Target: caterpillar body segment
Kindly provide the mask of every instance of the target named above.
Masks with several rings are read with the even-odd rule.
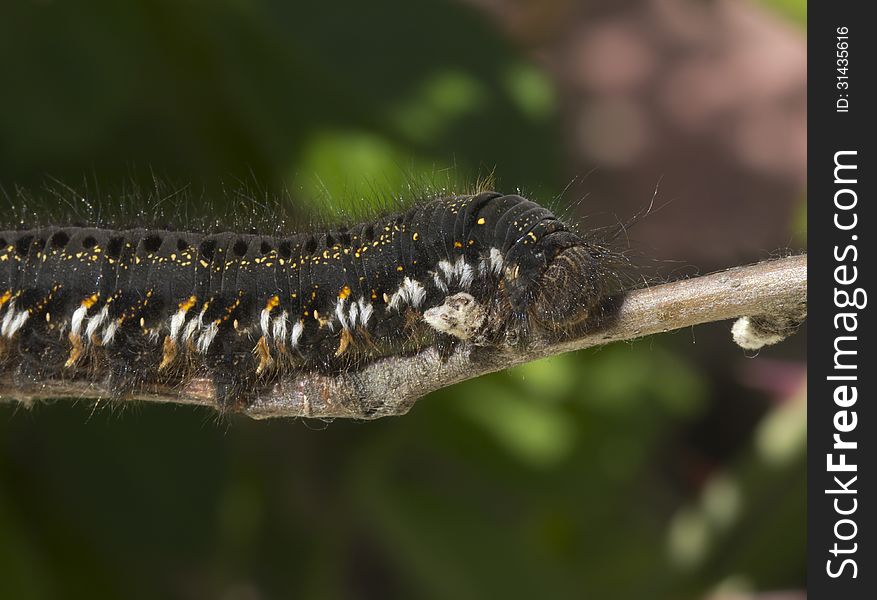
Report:
[[[406,210],[349,227],[314,233],[271,235],[63,226],[0,231],[0,369],[38,381],[45,378],[107,379],[123,395],[145,384],[182,382],[195,374],[210,375],[222,407],[240,407],[277,375],[300,370],[336,371],[355,368],[384,356],[417,351],[432,344],[444,349],[472,339],[489,346],[504,329],[562,331],[594,323],[611,292],[608,249],[573,232],[544,207],[518,196],[486,193],[432,199]]]

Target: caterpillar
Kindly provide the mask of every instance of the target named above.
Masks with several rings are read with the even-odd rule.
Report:
[[[242,409],[259,389],[275,378],[294,371],[354,369],[385,356],[418,351],[430,345],[446,350],[462,342],[489,346],[511,331],[525,338],[533,329],[558,333],[592,325],[601,317],[612,289],[611,252],[605,245],[575,232],[547,209],[518,195],[485,192],[435,198],[364,223],[312,233],[265,235],[229,232],[213,233],[151,228],[114,229],[90,226],[54,226],[0,231],[0,372],[35,381],[46,379],[108,380],[120,396],[149,383],[175,384],[198,373],[212,379],[219,409]]]

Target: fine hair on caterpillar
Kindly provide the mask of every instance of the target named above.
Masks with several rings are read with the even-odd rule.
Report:
[[[17,206],[15,222],[0,230],[0,370],[31,382],[49,379],[105,380],[121,397],[149,384],[176,385],[198,375],[211,378],[220,409],[241,409],[274,378],[298,371],[338,372],[358,368],[380,358],[434,347],[446,355],[461,343],[489,349],[512,340],[525,344],[535,332],[556,337],[598,325],[611,315],[610,297],[619,290],[621,257],[596,235],[577,233],[543,206],[517,195],[482,192],[424,197],[408,206],[354,224],[293,233],[280,216],[269,228],[244,227],[232,232],[213,222],[201,228],[149,224],[147,217],[124,226],[81,216],[28,219],[28,211]]]

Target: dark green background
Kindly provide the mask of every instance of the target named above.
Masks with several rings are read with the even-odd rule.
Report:
[[[412,598],[687,598],[721,590],[797,589],[804,583],[804,393],[801,387],[802,337],[750,359],[729,343],[727,323],[543,361],[448,388],[423,400],[405,417],[367,423],[221,420],[211,411],[169,406],[94,407],[86,402],[34,406],[0,405],[0,598]],[[498,187],[550,202],[574,176],[562,138],[566,129],[550,75],[530,62],[487,16],[459,3],[370,1],[298,5],[283,2],[119,1],[5,2],[0,10],[0,181],[11,196],[16,185],[25,185],[38,197],[46,176],[111,187],[156,173],[216,194],[221,180],[291,185],[295,196],[330,212],[392,192],[406,194],[408,181],[465,180],[493,173]],[[781,398],[745,383],[752,370],[793,381]],[[611,214],[613,203],[604,199],[573,212]]]

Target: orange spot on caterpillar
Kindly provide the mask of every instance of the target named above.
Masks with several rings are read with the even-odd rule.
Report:
[[[180,303],[178,307],[185,313],[189,310],[196,304],[197,300],[196,296],[192,295],[186,300]]]
[[[162,359],[158,367],[159,371],[166,369],[174,360],[177,354],[177,346],[174,340],[169,335],[165,336],[163,344]]]
[[[68,337],[72,347],[68,358],[65,364],[65,368],[71,368],[78,362],[82,354],[83,348],[81,337],[77,334],[71,332]]]
[[[259,358],[259,364],[256,369],[257,375],[260,375],[266,370],[275,363],[271,355],[267,341],[263,335],[257,342],[253,350],[254,354]]]
[[[348,349],[351,344],[353,339],[351,333],[347,329],[343,329],[341,333],[339,345],[334,355],[335,357],[339,357]]]
[[[87,309],[89,309],[97,302],[99,298],[99,294],[96,293],[83,300],[81,304]],[[112,301],[112,298],[109,300]]]

